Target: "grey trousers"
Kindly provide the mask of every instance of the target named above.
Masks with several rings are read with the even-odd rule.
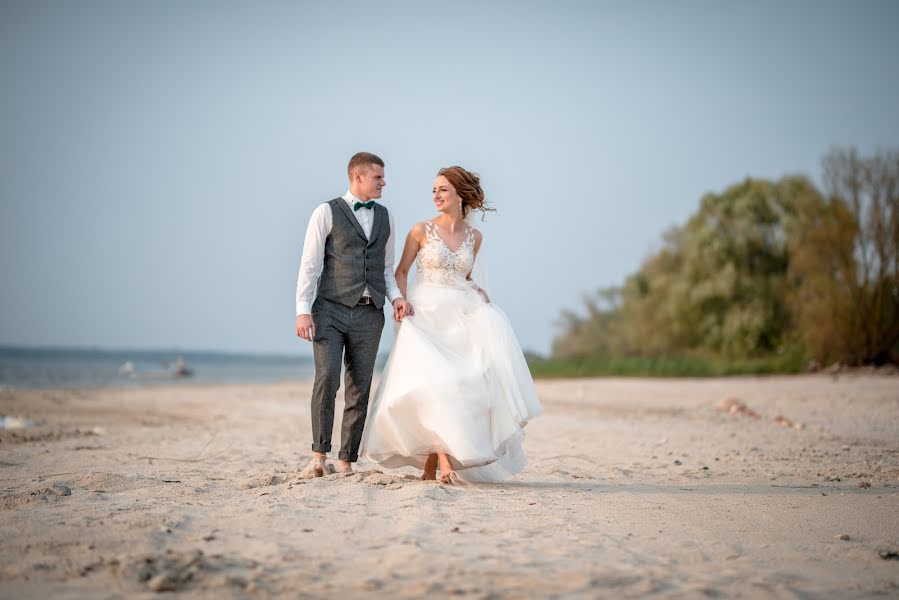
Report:
[[[373,372],[379,343],[385,320],[384,312],[372,304],[350,307],[318,297],[312,307],[312,317],[316,328],[313,343],[315,374],[311,405],[313,443],[312,451],[330,453],[335,410],[335,398],[340,383],[341,363],[345,361],[345,403],[341,432],[340,459],[352,462],[357,460],[367,413]]]

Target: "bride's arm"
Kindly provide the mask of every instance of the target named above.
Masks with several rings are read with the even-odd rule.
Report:
[[[407,293],[408,275],[415,258],[425,238],[424,223],[416,223],[408,234],[400,260],[395,273],[397,284],[404,298],[406,297]]]

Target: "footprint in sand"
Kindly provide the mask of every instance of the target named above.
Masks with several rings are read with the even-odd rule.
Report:
[[[253,591],[260,586],[253,576],[260,566],[256,561],[229,557],[219,554],[207,556],[200,550],[184,552],[168,552],[164,554],[134,558],[114,559],[106,565],[114,569],[121,580],[140,589],[148,589],[155,592],[175,592],[198,587],[230,588],[236,591]]]
[[[98,493],[119,493],[156,486],[157,481],[151,478],[138,475],[130,475],[126,476],[113,473],[97,472],[91,472],[74,480],[73,484],[88,491]]]
[[[405,484],[420,480],[413,475],[397,476],[384,473],[378,470],[368,470],[356,472],[352,474],[336,474],[328,477],[329,480],[338,480],[342,479],[354,483],[362,483],[374,487],[383,487],[386,489],[401,489]]]
[[[252,477],[245,481],[239,488],[243,490],[246,490],[282,484],[287,482],[287,477],[283,474],[274,473],[276,474],[263,474]]]
[[[0,496],[0,510],[8,510],[23,507],[35,501],[41,500],[45,502],[58,500],[64,497],[71,496],[72,492],[68,484],[60,482],[56,482],[49,487],[45,487],[37,488],[23,494],[13,494]]]
[[[332,466],[328,464],[328,468],[324,475],[317,475],[308,467],[295,474],[298,478],[292,482],[287,474],[278,472],[270,474],[262,474],[254,476],[248,479],[240,486],[242,490],[246,490],[289,483],[291,487],[311,479],[321,479],[325,481],[343,481],[351,483],[362,483],[374,487],[383,487],[387,489],[398,489],[411,482],[420,482],[419,478],[413,475],[396,476],[384,473],[378,470],[359,471],[351,473],[337,473]]]

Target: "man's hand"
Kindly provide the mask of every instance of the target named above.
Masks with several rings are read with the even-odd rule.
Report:
[[[296,317],[296,326],[297,336],[308,341],[313,341],[315,334],[315,326],[311,316],[312,315],[304,314]]]
[[[394,319],[397,321],[401,321],[406,316],[410,316],[414,314],[412,305],[403,298],[397,298],[393,303]]]

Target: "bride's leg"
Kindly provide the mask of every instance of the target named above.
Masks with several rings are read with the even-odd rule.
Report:
[[[438,453],[438,462],[441,473],[439,480],[441,483],[452,484],[452,479],[455,474],[448,455],[443,453]]]
[[[438,456],[436,453],[432,453],[427,458],[421,478],[421,480],[436,480],[436,473],[438,465]]]

